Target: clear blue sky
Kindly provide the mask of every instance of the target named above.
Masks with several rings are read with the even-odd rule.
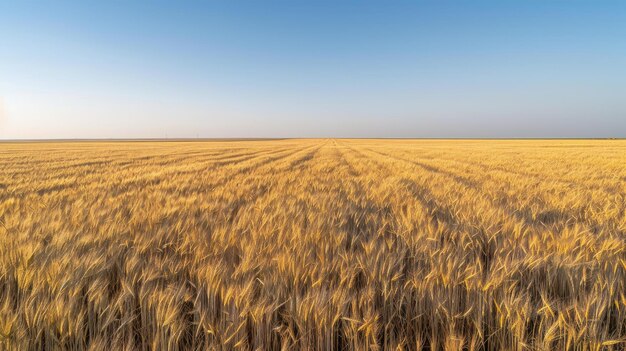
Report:
[[[626,137],[626,1],[398,1],[233,1],[198,2],[156,1],[137,2],[113,1],[40,2],[2,1],[0,7],[0,138],[252,137]]]

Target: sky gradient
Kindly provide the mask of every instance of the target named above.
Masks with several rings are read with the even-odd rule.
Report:
[[[430,2],[294,1],[225,1],[185,3],[158,1],[125,3],[121,1],[40,2],[0,1],[0,139],[41,138],[314,137],[626,137],[626,1],[434,1]]]

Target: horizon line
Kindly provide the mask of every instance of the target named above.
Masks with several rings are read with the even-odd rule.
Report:
[[[0,143],[34,143],[57,142],[193,142],[222,141],[227,142],[246,141],[294,140],[303,139],[313,140],[316,139],[352,139],[356,140],[360,139],[369,140],[626,140],[626,137],[217,137],[213,138],[30,138],[0,139]]]

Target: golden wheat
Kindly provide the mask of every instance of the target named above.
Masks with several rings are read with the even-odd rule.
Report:
[[[626,348],[626,141],[609,140],[546,141],[276,140],[272,141],[0,143],[0,349],[13,350],[333,350],[622,350]]]

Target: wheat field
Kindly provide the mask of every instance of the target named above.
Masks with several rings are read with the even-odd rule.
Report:
[[[626,350],[626,140],[309,140],[0,143],[0,349],[5,350]]]

